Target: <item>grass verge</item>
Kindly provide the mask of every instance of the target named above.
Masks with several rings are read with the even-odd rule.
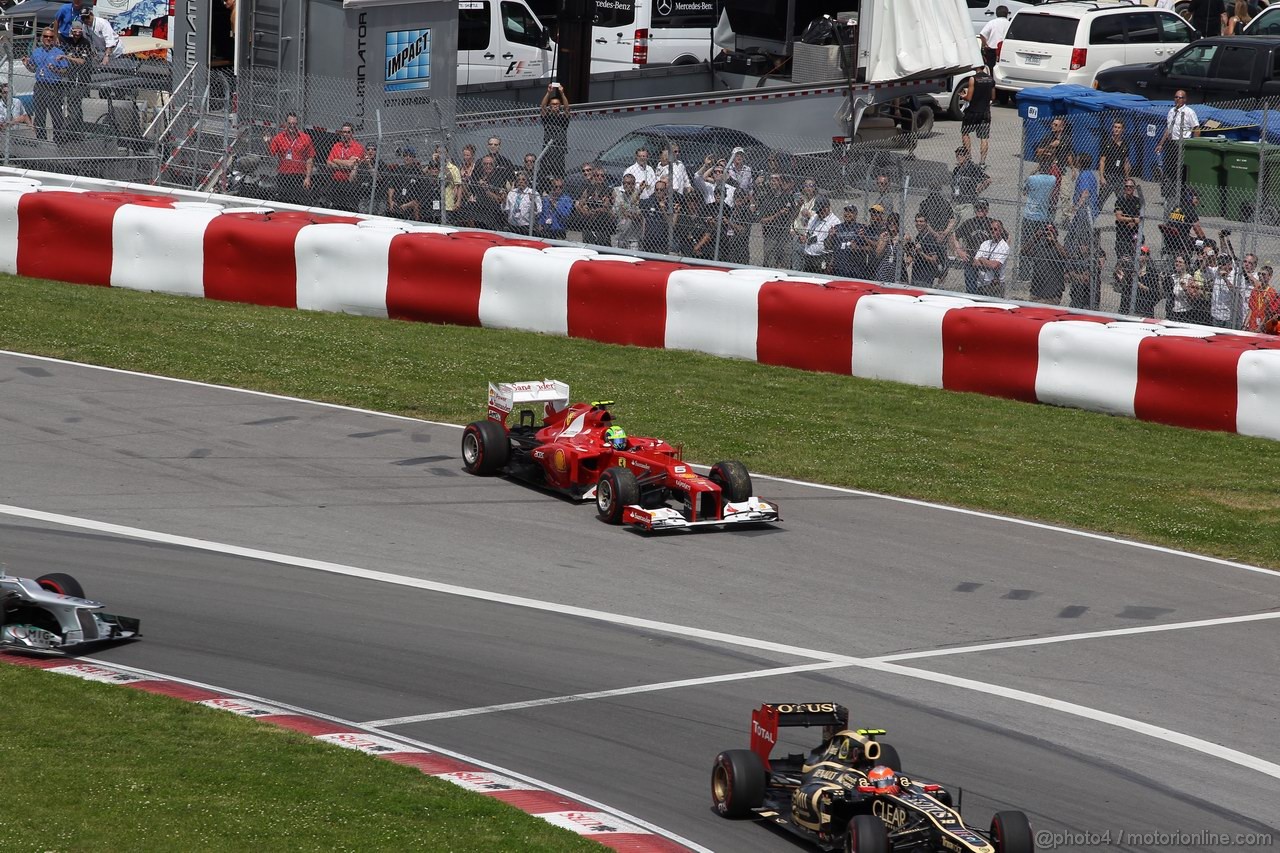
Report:
[[[0,665],[4,733],[0,740],[0,849],[7,851],[233,851],[256,850],[322,851],[417,850],[446,851],[600,851],[602,847],[508,806],[404,766],[317,742],[308,736],[186,702],[20,667]]]

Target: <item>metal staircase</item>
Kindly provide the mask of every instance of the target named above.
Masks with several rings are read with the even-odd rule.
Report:
[[[305,0],[255,0],[249,7],[248,35],[247,67],[240,69],[240,99],[238,110],[243,118],[260,126],[278,127],[289,109],[301,111],[305,96],[304,88],[305,38],[307,8]]]

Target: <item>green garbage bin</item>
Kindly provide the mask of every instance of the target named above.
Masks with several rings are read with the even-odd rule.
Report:
[[[1224,215],[1223,202],[1223,190],[1226,180],[1224,164],[1225,147],[1230,142],[1222,137],[1189,138],[1182,143],[1182,154],[1188,188],[1195,190],[1199,196],[1198,214],[1202,217],[1220,217]]]
[[[1263,143],[1231,141],[1224,147],[1223,158],[1225,173],[1224,207],[1226,216],[1236,221],[1251,221],[1256,204],[1260,203],[1263,221],[1267,224],[1280,224],[1280,147]],[[1259,177],[1265,183],[1259,200]],[[1259,167],[1265,161],[1265,170]]]

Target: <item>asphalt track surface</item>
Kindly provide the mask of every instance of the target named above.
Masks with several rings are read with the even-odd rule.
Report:
[[[780,501],[787,522],[773,529],[647,538],[598,523],[593,510],[501,479],[476,479],[461,472],[456,428],[279,398],[0,353],[0,557],[15,574],[72,571],[93,596],[142,619],[147,640],[101,651],[97,657],[354,720],[507,767],[607,804],[716,851],[795,850],[803,846],[762,826],[720,820],[709,810],[709,768],[718,749],[746,746],[749,711],[763,701],[843,701],[857,725],[886,727],[910,772],[962,787],[965,815],[982,827],[997,809],[1023,808],[1039,831],[1064,834],[1056,849],[1170,850],[1168,838],[1120,838],[1117,833],[1269,833],[1280,840],[1280,704],[1274,666],[1280,655],[1280,574],[1035,525],[851,492],[758,478],[756,491]],[[1195,850],[1242,849],[1235,844],[1196,843]],[[104,524],[159,533],[131,537]],[[1108,843],[1086,844],[1082,835],[1109,833]]]

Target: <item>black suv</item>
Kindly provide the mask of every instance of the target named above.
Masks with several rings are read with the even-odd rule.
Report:
[[[1216,102],[1253,98],[1280,99],[1280,36],[1259,36],[1241,35],[1199,39],[1161,63],[1119,66],[1097,73],[1095,87],[1103,91],[1139,94],[1152,100],[1170,100],[1176,91],[1186,90],[1189,102]]]

